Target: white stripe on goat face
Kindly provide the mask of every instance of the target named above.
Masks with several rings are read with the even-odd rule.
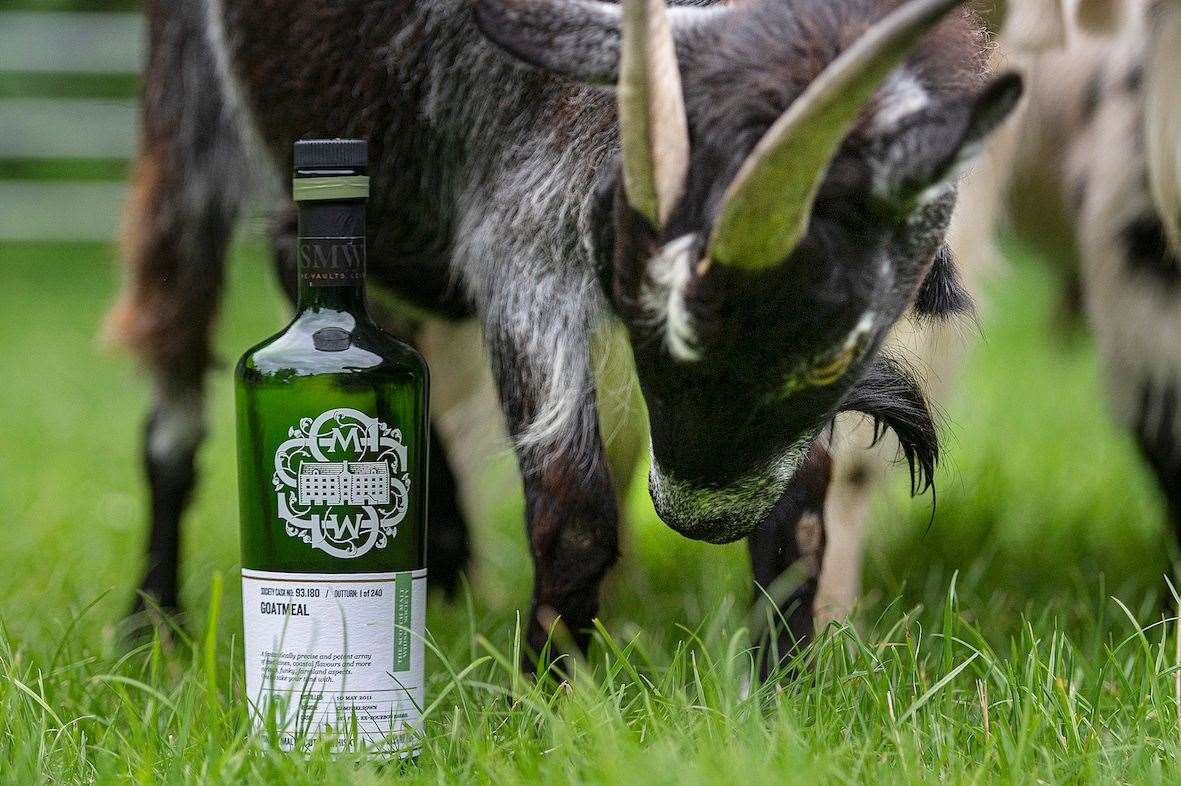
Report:
[[[898,70],[889,76],[880,91],[879,107],[873,119],[873,132],[884,135],[892,133],[909,117],[927,108],[931,102],[930,95],[917,77],[905,70]],[[887,148],[887,159],[876,162],[872,186],[874,193],[881,198],[888,198],[892,195],[895,185],[893,178],[900,167],[897,158],[906,152]],[[922,203],[937,197],[944,184],[942,180],[922,195],[918,201]]]
[[[904,70],[899,70],[890,75],[881,89],[882,98],[879,110],[874,118],[874,129],[879,132],[888,132],[893,130],[907,117],[926,108],[930,103],[930,97],[926,89],[915,76]]]
[[[643,297],[645,308],[651,316],[653,327],[664,332],[664,344],[670,355],[676,360],[688,363],[701,360],[701,349],[691,316],[684,300],[683,290],[693,276],[693,268],[697,261],[693,252],[699,247],[697,235],[687,234],[668,243],[649,262],[649,283],[645,288]]]

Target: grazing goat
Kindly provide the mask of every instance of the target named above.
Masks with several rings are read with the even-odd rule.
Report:
[[[1007,21],[1000,39],[1008,61],[1026,80],[1028,98],[983,156],[987,169],[974,173],[961,192],[956,225],[949,234],[968,290],[987,272],[991,219],[1000,212],[1014,232],[1062,272],[1064,282],[1081,282],[1083,311],[1095,335],[1112,413],[1132,433],[1160,487],[1175,536],[1181,538],[1181,226],[1181,3],[1176,0],[1083,0],[1059,10],[1056,0],[1027,0],[1010,10],[1021,17]],[[816,607],[822,617],[847,615],[859,593],[860,539],[868,496],[886,464],[859,449],[865,438],[850,428],[838,436],[826,514],[830,545]],[[946,351],[950,345],[929,333],[908,344],[947,386],[955,371]],[[955,229],[972,241],[956,244]]]
[[[1181,3],[1176,0],[1138,0],[1126,3],[1123,23],[1115,36],[1095,37],[1074,31],[1065,48],[1030,59],[1026,69],[1035,88],[1014,149],[1013,181],[1007,192],[1020,200],[1011,212],[1015,229],[1032,239],[1035,232],[1058,258],[1075,258],[1082,284],[1084,312],[1095,334],[1112,412],[1132,431],[1163,492],[1174,527],[1181,526],[1181,258]],[[1043,210],[1047,204],[1060,206],[1055,222],[1064,231],[1049,235],[1023,219],[1029,214],[1020,207],[1036,199]]]
[[[651,497],[662,520],[688,537],[721,543],[749,536],[756,576],[766,586],[805,551],[818,558],[824,541],[805,513],[822,504],[829,460],[821,435],[838,411],[859,410],[898,433],[918,490],[928,485],[937,456],[936,437],[919,386],[878,348],[887,331],[911,309],[939,313],[956,306],[954,268],[942,246],[960,170],[1020,98],[1021,83],[1013,74],[986,81],[982,30],[956,0],[764,0],[666,10],[661,0],[478,0],[372,0],[350,2],[230,0],[176,3],[148,2],[150,41],[143,104],[143,134],[128,222],[126,288],[111,320],[117,334],[144,359],[158,386],[144,446],[153,502],[146,595],[175,608],[179,516],[193,484],[193,457],[202,436],[202,389],[228,236],[238,215],[250,161],[263,161],[273,183],[290,173],[290,145],[304,136],[367,137],[371,149],[370,278],[397,296],[442,317],[474,316],[480,321],[524,484],[528,538],[536,570],[527,642],[538,653],[559,616],[582,647],[598,606],[599,584],[617,556],[617,513],[598,424],[590,351],[594,331],[613,318],[626,328],[650,421]],[[814,575],[788,600],[797,637],[809,631]],[[290,282],[292,263],[280,246],[279,269]],[[440,504],[432,492],[432,527],[438,532]]]

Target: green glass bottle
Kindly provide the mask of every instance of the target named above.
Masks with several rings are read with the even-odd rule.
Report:
[[[365,214],[368,191],[366,142],[358,140],[297,141],[294,153],[294,196],[299,209],[299,296],[297,314],[285,330],[246,352],[236,368],[236,394],[246,689],[258,726],[276,734],[281,748],[304,751],[316,745],[402,756],[416,754],[422,707],[426,583],[425,556],[428,443],[428,370],[415,350],[382,331],[368,315],[365,300]]]

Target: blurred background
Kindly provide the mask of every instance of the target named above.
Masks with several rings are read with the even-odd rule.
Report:
[[[8,0],[0,5],[0,350],[5,376],[0,392],[0,508],[5,518],[0,546],[0,619],[24,638],[61,627],[53,615],[31,613],[30,600],[50,594],[64,607],[97,603],[96,636],[126,608],[140,573],[146,514],[138,442],[149,391],[128,358],[101,346],[101,319],[118,283],[116,236],[128,165],[135,143],[137,76],[142,50],[141,18],[130,0]],[[959,337],[972,347],[964,376],[943,408],[947,458],[938,477],[938,505],[932,520],[931,496],[909,500],[900,481],[876,503],[866,568],[867,610],[901,597],[904,604],[936,602],[957,570],[966,612],[988,619],[997,637],[1012,633],[1027,610],[1053,608],[1081,623],[1105,594],[1121,593],[1135,608],[1151,609],[1158,599],[1158,578],[1169,562],[1162,503],[1128,436],[1115,427],[1104,411],[1091,341],[1082,323],[1061,318],[1059,282],[1034,255],[1010,243],[1005,246],[1010,266],[986,286],[980,324],[965,323]],[[210,437],[201,454],[201,481],[184,532],[184,598],[188,608],[202,608],[214,569],[232,576],[237,562],[236,513],[228,365],[248,345],[282,327],[287,310],[272,278],[257,222],[248,223],[235,246],[218,344],[225,365],[210,376]],[[624,560],[611,585],[604,613],[620,631],[643,629],[658,642],[679,634],[675,625],[724,606],[740,616],[750,592],[744,546],[714,547],[683,540],[656,520],[641,482],[634,484],[627,512]],[[504,633],[527,600],[529,567],[511,455],[492,461],[489,502],[476,521],[474,616],[481,628]],[[236,582],[229,581],[226,613],[236,616]],[[466,647],[456,622],[453,645]],[[448,613],[438,630],[446,639]]]
[[[514,457],[503,449],[475,462],[474,570],[457,603],[431,598],[429,630],[439,650],[428,669],[428,697],[446,698],[430,725],[433,764],[416,772],[420,783],[565,781],[718,784],[741,772],[751,783],[894,782],[1176,782],[1178,686],[1168,628],[1135,629],[1160,618],[1164,574],[1175,552],[1161,497],[1128,434],[1106,413],[1093,342],[1082,319],[1070,314],[1057,269],[1029,249],[1003,239],[1005,263],[982,287],[979,322],[964,320],[952,340],[967,348],[963,373],[940,403],[944,459],[937,474],[938,497],[909,498],[902,470],[872,505],[860,618],[867,645],[853,651],[842,638],[761,711],[750,713],[733,680],[720,678],[749,619],[750,578],[745,545],[715,546],[684,540],[655,518],[640,468],[623,511],[623,558],[604,588],[603,625],[645,673],[627,690],[617,667],[597,703],[581,691],[537,715],[515,695],[514,634],[528,604],[530,571]],[[415,777],[412,769],[367,773],[346,761],[329,778],[322,763],[255,755],[240,694],[241,626],[231,368],[243,349],[282,327],[290,312],[276,284],[258,216],[244,222],[233,246],[216,348],[223,363],[208,375],[209,436],[199,456],[200,480],[182,530],[182,601],[189,614],[170,634],[130,651],[120,625],[141,576],[148,512],[139,445],[151,390],[129,357],[101,342],[103,317],[119,285],[117,233],[135,139],[143,22],[130,0],[0,0],[0,783],[69,782],[374,782]],[[443,663],[459,669],[493,652],[508,653],[454,693]]]
[[[124,193],[123,182],[135,140],[137,77],[142,51],[141,21],[137,3],[125,1],[44,0],[40,2],[0,2],[0,240],[107,240],[112,237]]]

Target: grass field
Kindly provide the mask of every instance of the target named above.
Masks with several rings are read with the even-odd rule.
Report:
[[[1027,260],[991,290],[983,342],[971,358],[962,395],[947,405],[949,457],[940,479],[938,514],[928,529],[929,497],[912,502],[897,488],[878,505],[866,574],[867,594],[860,629],[836,629],[790,677],[744,696],[740,686],[751,667],[745,634],[748,575],[742,546],[720,548],[683,541],[656,520],[641,491],[630,504],[628,552],[609,587],[600,638],[571,684],[527,683],[513,669],[516,624],[529,592],[516,489],[505,489],[505,515],[476,533],[479,564],[469,594],[456,606],[433,600],[428,616],[437,654],[428,665],[428,716],[423,756],[417,765],[386,768],[320,753],[305,759],[275,754],[249,734],[241,683],[236,521],[228,366],[215,373],[211,394],[212,434],[201,458],[203,480],[185,531],[187,634],[127,651],[116,628],[138,579],[145,518],[137,442],[148,386],[126,358],[103,352],[94,335],[117,278],[108,245],[0,245],[0,355],[5,373],[0,398],[0,780],[7,782],[537,783],[699,784],[728,783],[1175,783],[1181,780],[1181,731],[1174,692],[1175,644],[1158,619],[1160,575],[1169,569],[1161,503],[1127,439],[1105,418],[1090,344],[1081,332],[1051,328],[1055,291],[1045,274]],[[281,324],[284,311],[259,249],[245,248],[235,255],[221,346],[225,359]]]

